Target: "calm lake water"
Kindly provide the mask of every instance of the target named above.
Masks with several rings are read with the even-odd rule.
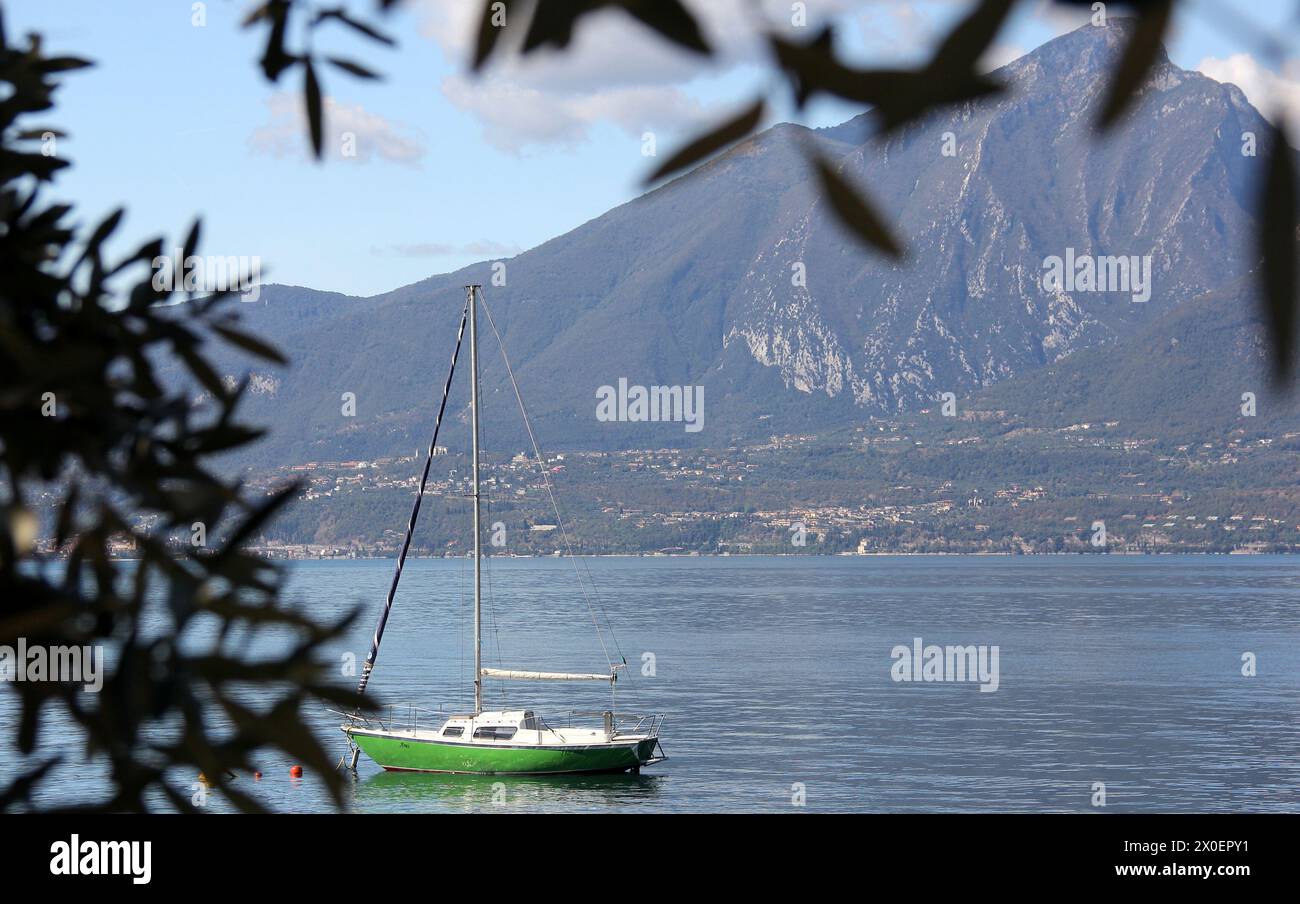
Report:
[[[573,778],[466,777],[384,773],[364,757],[347,806],[361,812],[529,811],[799,811],[793,802],[800,788],[808,811],[1093,811],[1094,783],[1104,782],[1107,811],[1300,811],[1300,560],[1283,557],[1099,557],[607,558],[588,563],[631,675],[617,686],[619,710],[664,713],[663,746],[671,759],[638,775]],[[408,562],[370,691],[386,702],[463,706],[470,698],[470,574],[468,561],[414,560]],[[569,559],[499,559],[487,568],[486,665],[600,672],[606,663]],[[289,594],[327,619],[361,602],[364,616],[337,653],[362,659],[393,568],[392,561],[295,562]],[[896,682],[891,651],[920,637],[927,644],[998,646],[998,689],[982,693],[977,682]],[[545,716],[609,708],[604,684],[489,684],[490,703],[534,708]],[[289,761],[266,758],[260,783],[241,776],[239,785],[275,809],[323,811],[331,806],[318,780],[288,778]],[[340,757],[346,750],[336,717],[322,711],[312,719]],[[1244,652],[1257,658],[1257,676],[1242,676]],[[74,791],[66,785],[54,790],[63,804]],[[83,772],[58,782],[94,782]],[[0,706],[10,736],[12,708]]]

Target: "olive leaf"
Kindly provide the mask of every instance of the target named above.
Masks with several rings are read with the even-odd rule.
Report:
[[[898,258],[902,256],[902,249],[868,201],[823,157],[814,153],[812,157],[813,163],[820,182],[822,194],[830,203],[837,218],[870,248],[881,251],[891,257]]]
[[[1297,245],[1296,237],[1297,219],[1295,160],[1286,125],[1280,118],[1273,130],[1266,177],[1262,182],[1261,215],[1258,234],[1263,261],[1262,274],[1266,320],[1272,344],[1274,376],[1279,381],[1289,380],[1294,368],[1294,347],[1296,327],[1297,285],[1296,261]]]
[[[214,332],[218,334],[234,345],[259,358],[278,364],[284,365],[289,362],[282,353],[273,346],[250,334],[219,322],[210,324]]]
[[[494,50],[502,30],[509,25],[512,20],[509,3],[504,0],[500,0],[501,5],[498,11],[495,0],[484,0],[476,37],[474,56],[471,63],[471,70],[476,72],[481,69]],[[501,24],[496,23],[498,14],[503,17]]]
[[[802,107],[812,95],[820,92],[872,107],[885,132],[917,119],[934,108],[975,100],[1000,91],[1002,86],[977,70],[977,64],[1000,30],[1015,0],[984,0],[950,32],[926,66],[918,69],[856,69],[837,60],[833,47],[833,31],[828,25],[811,42],[800,44],[774,34],[768,38],[777,61],[794,85],[797,103]]]
[[[779,66],[784,70],[794,89],[796,102],[801,108],[815,93],[824,92],[848,100],[869,104],[877,103],[886,93],[886,87],[879,78],[879,73],[853,69],[839,62],[833,51],[834,30],[826,25],[813,40],[803,43],[794,42],[775,34],[769,35],[769,44]]]
[[[309,132],[314,156],[319,160],[323,153],[323,113],[321,89],[311,60],[307,58],[304,62],[304,99],[309,122]]]
[[[1163,36],[1169,23],[1173,0],[1151,0],[1139,6],[1139,15],[1133,33],[1125,47],[1118,68],[1111,82],[1098,123],[1099,129],[1106,130],[1115,125],[1130,107],[1161,51]]]
[[[711,51],[701,32],[697,22],[680,0],[619,0],[618,5],[646,25],[681,47],[703,55],[709,55]]]
[[[357,77],[367,79],[376,80],[380,78],[378,74],[362,65],[351,60],[331,56],[327,58],[331,64]]]
[[[520,51],[523,55],[547,46],[562,49],[569,45],[578,22],[584,16],[604,8],[620,9],[678,46],[701,55],[711,55],[711,50],[695,18],[681,0],[534,0]],[[506,20],[504,25],[496,23],[498,9],[492,0],[485,0],[480,16],[471,68],[477,72],[497,48],[501,31],[513,21],[512,16],[523,15],[518,3],[505,8]]]
[[[977,7],[952,29],[933,55],[927,70],[932,74],[938,76],[946,72],[956,75],[963,75],[973,72],[980,59],[992,44],[1016,0],[984,0]]]
[[[534,0],[534,8],[521,50],[525,54],[544,46],[550,46],[562,49],[568,46],[578,19],[582,16],[608,4],[609,0]]]
[[[761,120],[765,107],[764,102],[760,99],[745,109],[742,113],[692,141],[669,158],[646,179],[647,184],[657,181],[667,175],[679,171],[740,140],[753,132]]]
[[[175,263],[178,270],[184,267],[186,262],[196,251],[198,247],[201,234],[201,220],[196,218],[186,238],[182,244],[182,252],[181,259]]]
[[[373,26],[349,16],[345,8],[337,7],[320,11],[317,16],[314,24],[331,19],[336,20],[377,42],[390,46],[395,46],[396,42],[391,38],[377,30]]]
[[[264,74],[269,81],[276,82],[284,71],[293,65],[294,57],[286,51],[284,44],[287,31],[289,14],[292,6],[290,0],[269,0],[253,11],[243,20],[243,27],[249,27],[262,21],[268,21],[270,25],[264,50],[260,63]]]
[[[338,629],[282,604],[282,569],[242,547],[288,500],[290,491],[269,498],[247,493],[238,480],[218,477],[212,459],[262,435],[235,416],[249,380],[232,390],[203,352],[214,337],[282,362],[269,345],[216,317],[229,292],[164,306],[174,290],[154,287],[153,259],[177,243],[183,259],[197,252],[202,230],[197,219],[180,242],[146,241],[125,257],[107,261],[105,249],[125,218],[120,210],[83,229],[69,204],[45,200],[41,185],[53,171],[47,159],[15,149],[34,128],[29,116],[52,109],[56,75],[79,68],[67,58],[44,59],[37,37],[23,51],[8,48],[0,25],[0,79],[12,89],[0,105],[0,208],[6,210],[0,310],[0,466],[11,498],[0,518],[0,640],[11,633],[55,644],[116,643],[117,659],[92,707],[64,682],[26,682],[16,691],[17,715],[9,721],[7,743],[21,753],[37,754],[53,720],[70,727],[55,741],[60,748],[103,766],[107,789],[86,806],[109,811],[148,810],[159,800],[181,810],[193,808],[169,776],[197,764],[240,810],[257,810],[262,804],[228,785],[226,770],[246,767],[250,754],[270,746],[310,761],[336,796],[343,779],[306,739],[301,704],[346,699],[326,685],[323,646]],[[220,642],[209,656],[195,655],[185,630],[201,607],[200,588],[239,605],[210,608],[221,640],[233,630],[292,630],[300,642],[284,656],[258,657],[246,683],[277,717],[215,732],[225,677],[250,663],[246,652]],[[66,564],[59,570],[44,568],[48,553],[15,542],[7,511],[24,511],[34,495],[50,498],[42,508]],[[31,761],[0,792],[0,810],[48,806],[59,765]],[[292,5],[286,0],[266,0],[249,19],[273,26],[263,67],[270,78],[302,60],[284,50],[282,26]],[[159,368],[171,364],[212,392],[196,403],[190,381],[163,380]],[[58,417],[45,417],[34,401],[37,387],[58,392]],[[198,549],[185,542],[194,520],[207,524],[208,545]],[[319,87],[308,65],[309,99],[319,133]],[[130,563],[119,557],[122,541],[137,553]],[[152,640],[140,644],[142,623]]]

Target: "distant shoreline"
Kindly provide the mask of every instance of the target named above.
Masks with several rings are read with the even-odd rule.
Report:
[[[1221,552],[1183,550],[1177,551],[1053,552],[1049,553],[975,552],[902,552],[836,553],[788,553],[766,552],[741,553],[604,553],[521,555],[491,555],[484,558],[501,559],[642,558],[844,558],[917,557],[994,557],[1017,558],[1087,557],[1246,556],[1275,555],[1300,555],[1298,551],[1280,550],[1236,550]],[[390,561],[396,559],[397,555],[362,555],[316,556],[262,555],[267,559],[275,561]],[[452,556],[408,555],[408,559],[435,560],[459,560],[473,558],[467,555]]]

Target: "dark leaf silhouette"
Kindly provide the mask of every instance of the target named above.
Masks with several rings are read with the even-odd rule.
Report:
[[[378,74],[353,61],[336,57],[327,57],[328,61],[333,65],[357,77],[368,79],[379,79]]]
[[[323,153],[323,114],[321,89],[312,63],[310,59],[304,61],[304,100],[309,123],[309,132],[314,156],[319,160]]]
[[[677,45],[707,56],[710,50],[694,18],[680,0],[535,0],[532,17],[521,49],[524,54],[545,46],[565,48],[570,42],[579,18],[596,10],[609,7],[620,8]],[[480,48],[485,39],[480,25]]]
[[[710,49],[701,32],[697,22],[680,0],[619,0],[618,5],[664,37],[689,50],[706,55],[710,54]]]
[[[266,1],[249,10],[249,11],[241,21],[241,27],[246,28],[251,26],[259,22],[270,18],[271,8],[273,4],[270,0]]]
[[[84,59],[73,57],[62,57],[44,60],[38,65],[38,71],[50,74],[66,72],[89,67],[93,64]]]
[[[394,40],[369,24],[354,17],[341,5],[320,9],[301,0],[266,0],[244,17],[243,26],[264,25],[267,30],[267,38],[260,64],[267,79],[275,83],[287,68],[300,64],[304,67],[304,98],[308,118],[309,136],[315,159],[320,160],[323,155],[323,115],[319,76],[311,51],[310,37],[322,23],[336,21],[371,40],[390,46],[395,46]],[[363,63],[344,57],[326,55],[326,62],[356,77],[372,80],[381,78],[378,73]],[[299,52],[286,46],[286,38],[291,33],[306,33],[305,49]],[[296,12],[304,12],[312,17],[301,23],[293,17]],[[392,4],[380,3],[382,9],[387,10]],[[291,20],[299,24],[291,29]]]
[[[884,94],[877,102],[885,130],[891,130],[917,119],[933,108],[971,101],[1000,91],[1002,86],[977,70],[978,62],[995,40],[1015,0],[983,0],[949,32],[925,67],[917,72],[893,73],[893,82],[883,81]]]
[[[937,75],[947,72],[962,76],[974,72],[980,59],[992,44],[1016,0],[982,0],[977,7],[960,22],[946,37],[933,55],[928,69],[932,74]]]
[[[122,208],[118,208],[106,217],[96,228],[87,241],[87,254],[98,250],[104,241],[114,232],[121,221],[126,211]]]
[[[211,328],[217,333],[231,343],[262,359],[283,365],[288,363],[287,359],[279,351],[269,344],[252,335],[222,323],[214,322]]]
[[[868,104],[876,103],[886,92],[874,74],[861,70],[855,70],[840,63],[835,57],[833,49],[834,32],[830,26],[825,26],[812,41],[804,43],[790,41],[778,35],[769,35],[769,43],[778,63],[793,83],[797,103],[802,107],[815,93],[824,92],[846,99]]]
[[[1266,178],[1263,182],[1262,213],[1260,224],[1265,310],[1272,345],[1274,373],[1278,380],[1289,380],[1294,368],[1294,347],[1296,327],[1297,281],[1296,265],[1297,243],[1296,175],[1294,168],[1294,155],[1285,124],[1279,121],[1273,132]]]
[[[72,727],[57,739],[59,749],[102,765],[109,782],[95,807],[111,811],[151,809],[158,800],[182,811],[194,808],[168,776],[201,770],[240,809],[257,810],[260,804],[230,784],[254,752],[269,745],[326,769],[329,757],[308,739],[301,715],[303,705],[347,698],[327,685],[321,645],[341,629],[282,605],[282,570],[241,546],[288,500],[288,496],[257,497],[216,475],[211,456],[243,446],[262,432],[239,421],[235,411],[249,381],[232,388],[205,354],[212,343],[224,340],[273,362],[280,354],[221,315],[230,292],[190,299],[182,288],[155,287],[152,262],[165,248],[161,238],[150,239],[124,258],[109,260],[106,248],[124,218],[121,210],[82,230],[70,205],[45,201],[42,184],[54,170],[46,157],[14,151],[35,126],[26,117],[51,109],[55,74],[73,71],[69,58],[44,59],[34,38],[28,50],[12,51],[0,41],[0,79],[11,87],[0,108],[0,209],[6,209],[0,309],[0,467],[8,492],[0,517],[0,643],[12,634],[55,645],[116,645],[115,660],[92,707],[73,686],[60,682],[27,682],[17,689],[8,743],[35,758],[50,741],[44,726],[57,717]],[[223,641],[233,629],[291,631],[298,641],[282,655],[245,660],[248,648],[221,643],[199,657],[187,631],[201,611]],[[62,766],[32,759],[0,793],[0,810],[44,805]],[[273,718],[256,716],[243,727],[211,737],[232,674],[239,674]],[[283,49],[283,28],[291,3],[269,0],[254,10],[250,20],[273,26],[264,68],[271,77],[299,59]],[[38,511],[51,538],[13,542]],[[197,254],[202,228],[197,220],[179,242],[182,260]],[[183,385],[161,378],[155,368],[178,363],[194,377]],[[42,392],[57,394],[57,418],[41,414]],[[45,542],[66,556],[63,569],[49,569]],[[207,541],[193,546],[190,533],[196,521],[205,526]],[[336,792],[341,779],[331,772],[320,777]],[[196,398],[194,382],[210,391]]]
[[[373,40],[389,46],[395,46],[395,41],[390,37],[384,34],[368,24],[349,16],[345,8],[337,7],[320,11],[317,16],[317,22],[332,19],[336,20]]]
[[[813,95],[820,92],[872,107],[886,132],[921,117],[932,108],[974,100],[999,91],[1002,86],[974,70],[973,66],[997,32],[1008,8],[1007,0],[988,0],[959,25],[948,38],[955,50],[951,58],[938,55],[923,69],[857,69],[841,63],[833,52],[833,30],[827,27],[811,42],[799,44],[774,35],[769,38],[775,57],[794,85],[797,104],[803,105]]]
[[[1131,37],[1125,48],[1117,71],[1112,79],[1099,121],[1099,127],[1106,130],[1120,120],[1132,103],[1161,52],[1162,39],[1168,25],[1173,4],[1171,0],[1153,0],[1140,5],[1140,14]]]
[[[544,46],[563,48],[569,44],[577,20],[583,15],[609,4],[607,0],[535,0],[532,15],[521,51],[527,53]]]
[[[669,158],[646,179],[647,184],[657,181],[667,175],[681,170],[742,139],[754,131],[761,120],[765,103],[760,99],[739,115],[704,135],[697,138]]]
[[[232,722],[252,738],[277,738],[285,750],[301,761],[324,781],[332,796],[341,804],[342,778],[314,734],[307,728],[299,714],[300,701],[292,698],[284,700],[263,716],[231,699],[223,697],[222,702]]]
[[[265,47],[260,63],[263,71],[268,80],[276,83],[282,73],[294,64],[294,57],[286,51],[284,44],[288,25],[288,20],[292,4],[289,0],[269,0],[264,5],[255,9],[244,21],[244,26],[248,27],[259,22],[266,21],[270,23]]]
[[[189,342],[179,342],[174,344],[173,348],[178,357],[182,359],[191,373],[206,390],[219,399],[226,395],[226,389],[220,376],[207,361]]]
[[[478,71],[491,55],[504,28],[509,26],[513,14],[508,3],[501,8],[505,17],[504,23],[498,25],[497,14],[493,0],[484,0],[477,33],[474,54],[471,65],[472,71]]]
[[[67,137],[66,134],[56,129],[42,128],[36,128],[21,131],[16,134],[15,137],[22,140],[42,140],[48,135],[57,138]]]
[[[882,220],[863,197],[837,172],[835,167],[822,157],[814,156],[813,161],[821,186],[823,196],[830,202],[837,218],[868,246],[895,258],[902,257],[902,248],[894,239]]]
[[[181,260],[177,262],[177,266],[183,266],[184,262],[194,255],[198,247],[201,234],[201,221],[196,219],[182,245],[182,256]]]
[[[19,803],[27,803],[33,790],[52,768],[62,762],[62,757],[53,757],[46,760],[27,772],[14,779],[7,787],[0,791],[0,813],[9,810]]]
[[[229,539],[226,554],[232,554],[238,545],[251,538],[282,508],[302,489],[299,483],[291,483],[272,495],[241,524],[235,530]]]
[[[62,547],[73,534],[74,520],[79,499],[78,485],[72,484],[61,507],[58,521],[56,525],[55,542],[58,547]]]

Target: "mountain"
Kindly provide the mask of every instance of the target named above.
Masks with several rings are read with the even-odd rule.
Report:
[[[1126,121],[1103,138],[1092,130],[1107,83],[1132,23],[1115,19],[1059,37],[999,71],[1010,89],[992,99],[945,110],[884,139],[872,138],[865,116],[823,131],[777,124],[684,176],[504,263],[506,286],[495,286],[490,261],[364,300],[275,285],[243,309],[247,327],[282,346],[294,363],[279,373],[258,366],[247,418],[271,426],[271,437],[242,459],[252,464],[373,457],[414,451],[426,441],[468,281],[482,284],[545,448],[720,446],[735,437],[812,430],[930,406],[943,391],[969,397],[1006,380],[1027,380],[1089,349],[1122,345],[1198,297],[1224,292],[1223,304],[1204,309],[1229,318],[1253,267],[1254,187],[1266,156],[1268,125],[1238,89],[1160,60]],[[837,223],[804,160],[806,144],[839,162],[844,174],[862,186],[908,248],[900,263],[866,252]],[[704,386],[704,429],[690,433],[682,423],[605,423],[596,418],[597,390],[623,379],[634,385]],[[1150,263],[1149,300],[1133,301],[1136,291],[1083,291],[1077,283],[1044,288],[1045,260],[1118,255]],[[521,450],[524,438],[489,326],[483,324],[486,447]],[[1242,155],[1244,132],[1258,135],[1259,157]],[[356,417],[341,416],[342,393],[356,394]],[[462,420],[466,389],[461,379],[451,408]],[[219,361],[232,374],[249,366],[234,354]]]
[[[1264,437],[1300,431],[1300,407],[1295,392],[1287,392],[1274,382],[1268,360],[1263,308],[1251,280],[1242,280],[1183,304],[1129,337],[1083,350],[1060,362],[985,390],[970,401],[973,411],[1012,413],[1016,422],[1047,428],[1113,422],[1126,434],[1158,438],[1167,443],[1223,439],[1241,431],[1248,437]]]

